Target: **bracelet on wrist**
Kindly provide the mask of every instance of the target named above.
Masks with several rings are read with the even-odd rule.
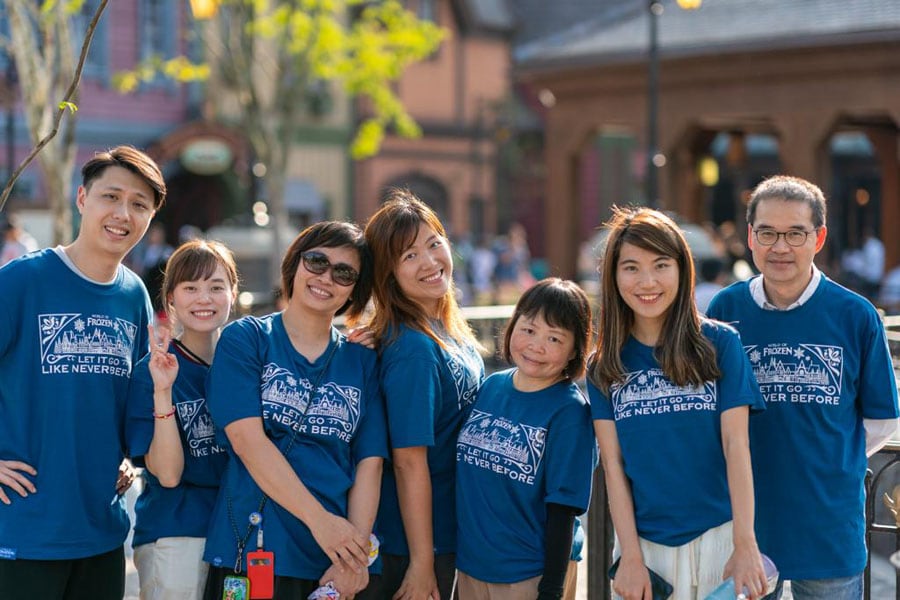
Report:
[[[155,419],[163,420],[171,418],[175,414],[176,410],[174,405],[169,412],[160,414],[154,411],[152,414]]]

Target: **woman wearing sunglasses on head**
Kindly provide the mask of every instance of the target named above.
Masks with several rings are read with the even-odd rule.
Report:
[[[455,488],[455,447],[457,435],[470,410],[484,375],[483,361],[477,350],[478,344],[456,302],[452,280],[452,258],[445,230],[434,212],[407,190],[393,190],[379,211],[368,222],[364,235],[373,252],[375,268],[375,316],[370,326],[381,345],[381,381],[390,431],[391,458],[385,471],[377,530],[382,539],[383,574],[361,595],[366,599],[450,600],[455,574],[456,531]]]
[[[364,309],[372,288],[372,262],[360,228],[348,223],[322,222],[307,228],[293,241],[282,263],[282,283],[287,304],[283,312],[237,320],[223,331],[209,376],[208,399],[216,426],[225,433],[231,458],[213,513],[204,558],[211,566],[205,598],[221,600],[224,590],[238,590],[249,585],[255,598],[261,589],[273,589],[270,598],[304,598],[328,581],[347,599],[366,586],[369,538],[378,503],[382,463],[387,451],[386,428],[377,377],[375,352],[349,341],[331,325],[336,314],[357,315]]]

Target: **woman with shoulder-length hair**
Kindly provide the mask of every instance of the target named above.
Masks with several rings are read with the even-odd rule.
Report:
[[[373,253],[375,268],[374,301],[376,310],[370,326],[381,343],[381,383],[387,409],[391,455],[385,469],[377,529],[382,541],[383,572],[364,594],[369,598],[450,599],[455,573],[456,530],[455,487],[455,442],[484,376],[483,360],[478,352],[479,345],[455,301],[450,246],[443,227],[435,213],[408,191],[392,190],[382,208],[367,222],[365,237]]]
[[[765,592],[766,580],[753,529],[754,501],[748,437],[749,411],[765,407],[737,334],[731,327],[700,317],[694,302],[694,268],[691,253],[678,226],[663,213],[645,208],[617,209],[607,226],[609,233],[601,264],[601,310],[596,351],[589,369],[589,392],[596,436],[599,444],[620,562],[613,583],[614,592],[627,599],[651,598],[650,569],[673,585],[675,600],[702,598],[729,576],[734,576],[737,591],[746,588],[752,598]]]
[[[350,597],[366,586],[369,539],[378,503],[382,463],[387,454],[386,426],[378,384],[376,352],[349,341],[332,326],[335,314],[360,314],[367,304],[372,284],[372,260],[360,228],[349,223],[323,221],[306,229],[293,241],[282,263],[282,282],[287,305],[284,311],[261,317],[245,317],[224,328],[208,378],[208,398],[214,421],[228,440],[229,462],[211,520],[204,557],[211,565],[204,598],[213,600],[245,585],[241,577],[247,575],[255,598],[262,587],[279,599],[304,598],[329,580],[342,596]],[[249,554],[261,549],[274,555]]]

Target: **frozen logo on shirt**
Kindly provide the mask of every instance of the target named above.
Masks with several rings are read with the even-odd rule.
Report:
[[[261,386],[261,395],[264,419],[278,423],[302,433],[336,438],[349,443],[359,422],[360,414],[361,392],[357,387],[339,385],[333,382],[324,383],[312,394],[312,383],[304,378],[299,378],[292,372],[273,363],[269,363],[264,367]]]
[[[462,347],[448,353],[449,359],[447,363],[456,388],[458,401],[458,409],[461,410],[474,402],[479,385],[479,378],[480,370],[478,361],[473,352]]]
[[[767,403],[789,402],[799,404],[839,405],[843,367],[843,348],[836,346],[809,344],[771,344],[769,345],[751,345],[743,347],[748,356],[761,391]]]
[[[610,386],[615,421],[641,416],[648,416],[693,411],[717,411],[716,387],[714,382],[707,382],[699,386],[679,386],[670,381],[660,369],[651,369],[626,373],[624,381]]]
[[[547,428],[530,426],[523,423],[515,423],[503,417],[495,417],[491,414],[475,409],[461,431],[457,443],[457,461],[467,463],[508,477],[513,480],[533,485],[544,452],[546,441]]]
[[[215,429],[204,399],[200,398],[196,400],[181,402],[176,405],[179,421],[186,438],[191,456],[197,458],[224,453],[223,449],[215,443]]]
[[[41,345],[41,368],[43,374],[97,374],[129,377],[131,370],[131,362],[137,328],[134,324],[123,319],[101,315],[84,315],[80,313],[38,314],[38,327]]]

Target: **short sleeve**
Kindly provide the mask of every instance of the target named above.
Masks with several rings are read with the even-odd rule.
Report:
[[[377,370],[373,369],[365,384],[365,411],[356,436],[354,438],[352,451],[354,464],[357,464],[366,458],[373,457],[388,458],[387,429],[383,399],[379,383]]]
[[[566,505],[583,511],[587,510],[591,493],[592,476],[594,467],[594,437],[592,429],[590,410],[586,403],[577,403],[573,402],[555,415],[548,432],[547,451],[545,502]]]
[[[874,310],[868,310],[865,326],[867,332],[863,341],[863,353],[861,357],[861,370],[859,378],[858,402],[861,406],[862,417],[868,419],[889,419],[898,417],[898,390],[885,329]]]
[[[241,319],[225,327],[217,346],[207,381],[207,402],[216,427],[222,430],[230,423],[245,418],[262,416],[260,393],[262,366],[259,337],[261,333],[251,320]]]
[[[717,355],[717,363],[721,372],[721,376],[717,383],[720,413],[739,406],[749,406],[752,412],[757,412],[765,410],[765,403],[754,375],[748,358],[741,344],[738,334],[732,328],[722,325],[718,325],[716,349]]]
[[[435,416],[437,411],[436,402],[441,392],[439,365],[424,358],[394,357],[390,360],[382,363],[382,387],[384,396],[392,448],[402,448],[424,446],[433,446],[435,442]]]
[[[590,411],[592,420],[613,420],[614,418],[611,401],[607,395],[605,394],[588,379],[587,388],[590,401]]]
[[[133,371],[131,376],[126,404],[126,425],[125,429],[127,453],[137,466],[145,467],[143,457],[149,449],[154,432],[153,405],[154,387],[150,376],[148,362],[149,358],[145,357],[137,365]]]

